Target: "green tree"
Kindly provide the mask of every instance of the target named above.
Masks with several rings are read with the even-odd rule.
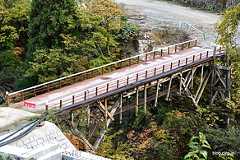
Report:
[[[18,87],[23,88],[29,86],[36,84],[41,83],[48,81],[53,80],[59,77],[68,75],[71,73],[78,72],[84,70],[82,66],[83,63],[86,63],[83,58],[80,59],[78,55],[67,54],[62,51],[64,50],[58,49],[52,49],[48,50],[37,50],[34,54],[32,60],[29,64],[29,66],[25,73],[23,78],[22,81],[19,81]],[[28,81],[27,86],[25,86],[25,81]]]
[[[76,13],[77,4],[75,0],[50,0],[52,1],[44,0],[32,0],[29,28],[29,37],[28,54],[30,55],[34,53],[38,49],[45,49],[62,48],[62,38],[61,34],[67,34],[72,32],[72,30],[77,30],[80,23],[77,25],[73,24],[77,18]]]
[[[206,137],[203,133],[199,132],[199,136],[193,136],[190,141],[188,145],[190,149],[190,151],[186,156],[185,154],[184,160],[207,160],[208,158],[208,154],[207,150],[211,148],[208,142],[207,141]]]
[[[9,49],[11,49],[15,47],[19,47],[25,49],[26,47],[26,42],[28,38],[27,35],[28,20],[28,16],[30,8],[30,2],[29,0],[9,1],[4,1],[2,0],[0,4],[0,32],[0,50]]]
[[[231,100],[228,101],[227,106],[231,111],[232,113],[233,121],[235,121],[237,117],[237,116],[240,112],[240,62],[239,49],[236,45],[234,40],[238,29],[240,18],[240,5],[239,5],[225,11],[224,15],[222,20],[218,26],[219,39],[219,43],[225,47],[226,51],[227,64],[231,67],[232,73],[231,77],[232,79]]]
[[[20,56],[23,56],[24,51],[26,47],[27,33],[28,20],[28,16],[30,4],[30,0],[0,0],[0,95],[2,98],[7,90],[9,92],[15,89],[15,83],[19,75],[19,71],[21,67],[21,60],[22,60]]]

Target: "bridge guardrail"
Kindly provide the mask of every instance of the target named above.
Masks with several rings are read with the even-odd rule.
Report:
[[[196,46],[197,46],[197,39],[193,39],[185,42],[169,46],[158,50],[145,53],[135,56],[121,60],[101,66],[74,74],[61,78],[51,81],[38,85],[18,91],[6,94],[6,103],[8,104],[20,102],[33,97],[39,95],[49,92],[53,90],[59,89],[63,87],[71,85],[78,82],[98,76],[113,71],[113,70],[125,67],[145,61],[157,58],[157,56],[163,56],[168,54],[172,54],[184,49],[189,48]]]
[[[176,69],[180,67],[183,67],[190,64],[195,64],[195,63],[207,60],[210,58],[214,58],[216,55],[216,57],[220,55],[221,56],[224,50],[223,51],[221,47],[219,47],[210,52],[208,51],[202,52],[192,56],[188,56],[185,58],[179,59],[172,62],[171,63],[163,64],[158,65],[153,68],[150,68],[146,70],[140,71],[138,73],[134,74],[131,73],[122,78],[115,79],[110,82],[107,82],[101,85],[89,89],[81,92],[77,94],[70,98],[66,98],[59,101],[61,102],[48,103],[48,105],[52,108],[59,108],[61,109],[67,106],[80,102],[84,102],[92,98],[108,93],[112,91],[117,90],[140,81],[168,72],[169,72]]]

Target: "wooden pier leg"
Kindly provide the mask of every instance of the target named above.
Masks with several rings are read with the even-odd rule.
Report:
[[[108,128],[107,122],[108,120],[108,113],[107,115],[108,111],[108,102],[106,97],[104,100],[105,105],[104,103],[105,107],[105,118],[106,124],[106,128]]]
[[[182,87],[183,79],[183,75],[184,74],[180,73],[180,83],[179,90],[179,94],[182,95]]]
[[[215,74],[215,67],[213,63],[211,67],[210,67],[212,71],[211,77],[210,86],[211,90],[210,88],[210,93],[211,97],[213,97],[213,93],[214,95],[213,90],[214,86]]]
[[[195,71],[196,70],[192,69],[191,76],[191,89],[193,89],[194,83],[194,75]]]
[[[91,110],[90,105],[88,105],[87,110],[87,125],[89,128],[90,124]]]
[[[231,86],[231,71],[229,67],[227,71],[226,84],[227,94],[227,98],[231,99],[231,94],[230,90]]]
[[[137,117],[138,113],[139,99],[139,88],[137,86],[136,91],[136,103],[135,114]]]
[[[170,94],[172,82],[173,76],[171,76],[169,83],[167,96],[166,99],[168,102],[169,100]]]
[[[75,127],[74,124],[75,126],[74,120],[74,116],[73,112],[69,113],[71,114],[71,122],[73,127]]]
[[[160,78],[157,82],[156,92],[155,103],[154,102],[154,107],[157,107],[158,102],[159,90],[160,82]]]
[[[204,65],[202,65],[201,70],[201,84],[203,82],[204,70]]]
[[[144,88],[144,112],[146,115],[147,111],[147,85],[145,83]]]
[[[195,100],[197,105],[202,96],[204,89],[205,89],[210,77],[211,73],[210,72],[208,76],[207,74],[206,80],[205,78],[202,84],[201,83],[201,88],[199,92],[198,90],[198,94],[197,94],[195,99],[197,100]]]
[[[122,110],[123,112],[122,108],[123,100],[123,95],[121,93],[120,98],[120,115],[119,113],[120,117],[120,124],[122,124],[122,116],[123,118],[122,114]]]

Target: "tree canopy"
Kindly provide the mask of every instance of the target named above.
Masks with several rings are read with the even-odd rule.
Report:
[[[224,46],[226,50],[227,62],[230,66],[231,70],[231,77],[232,81],[231,92],[231,98],[228,102],[227,106],[232,112],[234,121],[238,119],[237,118],[240,113],[240,63],[239,48],[240,47],[235,44],[235,38],[237,34],[240,22],[240,5],[238,5],[225,11],[222,21],[219,24],[217,29],[219,34],[219,44],[223,45]]]
[[[14,87],[10,90],[23,88],[41,83],[90,68],[102,65],[116,60],[122,58],[124,50],[124,45],[130,42],[130,40],[135,38],[137,34],[137,28],[129,24],[122,11],[116,4],[111,1],[106,2],[99,0],[92,0],[85,3],[87,7],[83,7],[74,0],[63,0],[59,1],[55,0],[50,1],[32,0],[0,0],[0,54],[5,57],[14,58],[19,65],[17,70],[11,65],[4,61],[2,70],[7,71],[7,65],[13,71],[11,74],[5,72],[6,76],[1,76],[0,81],[6,82],[5,77],[12,76],[12,81],[6,81]],[[98,8],[93,8],[93,4],[97,4]],[[110,17],[119,17],[117,18],[108,18]]]

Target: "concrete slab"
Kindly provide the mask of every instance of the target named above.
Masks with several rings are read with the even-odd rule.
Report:
[[[33,113],[18,109],[16,109],[8,107],[0,107],[0,132],[6,132],[11,130],[14,129],[18,128],[24,124],[29,120],[35,117],[41,116],[38,114]]]
[[[89,153],[81,151],[78,151],[65,136],[57,126],[51,122],[45,121],[42,125],[36,128],[31,132],[22,138],[17,140],[16,141],[2,147],[0,147],[0,153],[9,154],[12,156],[27,159],[31,157],[38,159],[51,160],[65,159],[69,159],[76,160],[74,159],[89,160],[108,160],[108,159]],[[0,140],[6,137],[12,133],[10,133],[0,136]],[[66,156],[59,158],[60,153]],[[12,150],[14,149],[15,151]]]

